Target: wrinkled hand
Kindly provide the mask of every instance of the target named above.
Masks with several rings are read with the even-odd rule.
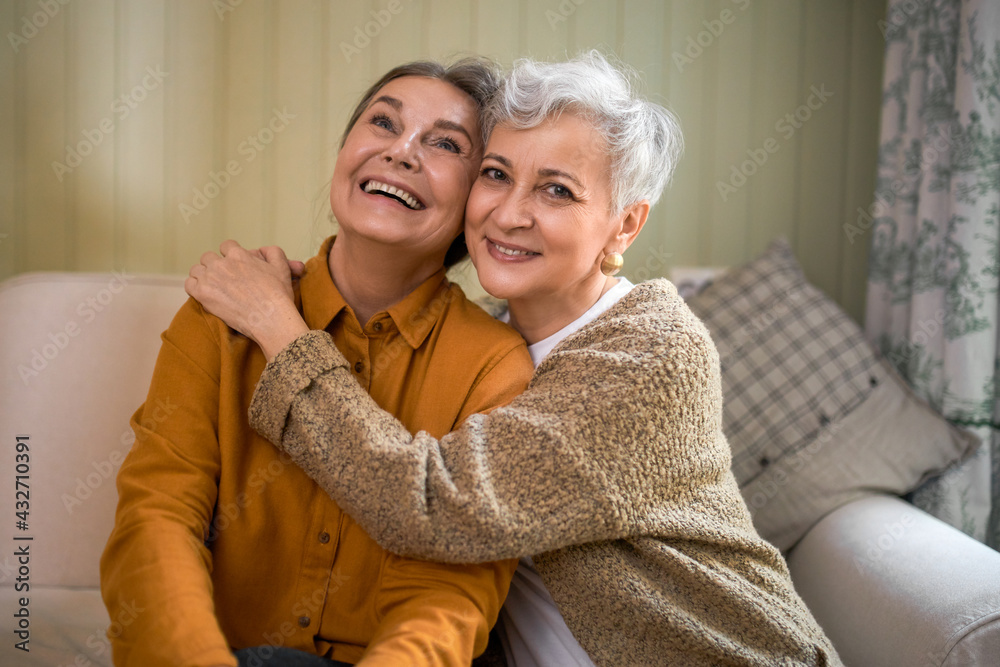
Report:
[[[193,266],[185,283],[186,292],[201,303],[207,311],[223,320],[227,325],[255,341],[263,348],[269,359],[300,333],[309,330],[295,306],[292,285],[292,272],[301,275],[303,267],[302,262],[289,262],[283,251],[274,245],[255,250],[243,249],[236,241],[227,240],[220,247],[221,256],[209,251],[203,254],[199,264]]]

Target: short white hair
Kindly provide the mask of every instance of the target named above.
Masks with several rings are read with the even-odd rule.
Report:
[[[566,62],[554,63],[540,62],[527,58],[517,60],[503,84],[487,105],[483,130],[488,135],[500,123],[518,129],[529,129],[566,110],[580,115],[590,121],[604,138],[611,160],[612,209],[615,214],[644,199],[654,205],[670,179],[683,150],[683,140],[679,122],[669,110],[638,95],[635,72],[621,64],[613,64],[597,50],[590,50]]]

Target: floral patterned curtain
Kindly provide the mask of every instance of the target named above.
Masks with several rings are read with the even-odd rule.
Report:
[[[1000,0],[890,0],[885,21],[880,24],[886,40],[878,179],[875,201],[867,212],[861,211],[853,233],[869,227],[871,247],[866,322],[867,334],[919,393],[955,424],[974,430],[985,444],[971,461],[916,490],[912,499],[916,505],[991,546],[1000,547],[1000,337],[998,330],[1000,263]]]

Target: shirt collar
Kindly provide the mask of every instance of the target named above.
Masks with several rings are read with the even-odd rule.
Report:
[[[328,255],[336,236],[331,236],[323,242],[317,255],[308,260],[305,265],[305,270],[299,282],[302,305],[303,318],[310,329],[325,330],[332,320],[348,305],[335,285],[329,272]]]
[[[376,320],[381,313],[387,314],[406,342],[415,350],[422,344],[443,312],[445,306],[453,297],[453,291],[445,276],[446,270],[442,267],[401,300],[375,316]],[[330,250],[336,237],[332,236],[323,242],[317,255],[307,261],[305,271],[299,282],[303,316],[310,329],[325,330],[342,311],[350,309],[330,275],[328,259]]]

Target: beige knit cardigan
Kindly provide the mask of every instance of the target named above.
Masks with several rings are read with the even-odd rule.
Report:
[[[407,556],[453,562],[478,562],[529,555],[575,637],[597,665],[839,665],[834,649],[793,588],[780,552],[757,535],[730,469],[731,452],[721,427],[722,399],[718,356],[708,332],[665,279],[640,284],[594,322],[562,341],[539,366],[527,390],[506,407],[469,418],[457,431],[438,440],[423,432],[413,435],[366,394],[326,332],[305,333],[276,357],[261,376],[250,410],[251,425],[287,452],[384,548]]]

